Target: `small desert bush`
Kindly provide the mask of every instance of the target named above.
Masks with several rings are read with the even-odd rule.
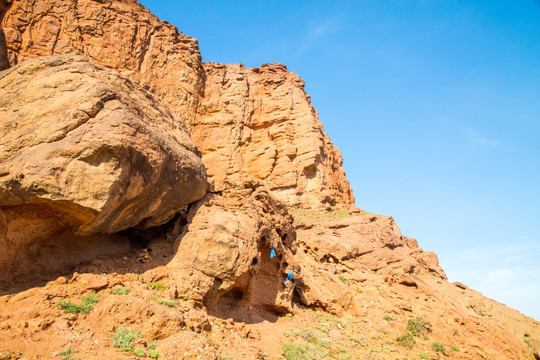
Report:
[[[159,291],[164,291],[166,288],[162,281],[155,281],[154,282],[150,282],[149,285],[152,289]]]
[[[351,281],[343,276],[344,275],[340,275],[339,274],[338,279],[348,286],[351,284]]]
[[[416,344],[416,342],[413,336],[410,332],[407,332],[397,337],[397,341],[400,345],[409,349],[412,349]]]
[[[156,301],[158,304],[166,306],[171,308],[176,306],[177,304],[177,302],[172,300],[155,298],[152,298],[152,300]]]
[[[160,355],[160,353],[156,350],[150,350],[149,353],[149,357],[152,359],[158,359]]]
[[[111,292],[112,295],[126,295],[130,293],[131,289],[131,287],[125,287],[122,286],[114,288]]]
[[[386,321],[390,321],[393,320],[391,315],[387,314],[382,318]]]
[[[133,351],[133,343],[135,339],[141,338],[141,335],[137,332],[126,328],[121,325],[112,336],[114,341],[113,346],[120,348],[125,351]]]
[[[442,353],[444,355],[449,355],[448,351],[445,349],[444,345],[437,342],[436,342],[432,344],[432,350],[438,353]]]
[[[424,335],[428,332],[431,331],[432,324],[424,319],[423,317],[417,317],[409,320],[408,325],[408,331],[414,336],[419,336]]]
[[[431,359],[425,351],[420,351],[420,353],[418,355],[421,360],[431,360]]]
[[[455,345],[452,345],[451,348],[453,351],[460,352],[459,348]]]
[[[57,303],[64,311],[64,313],[84,313],[86,314],[90,312],[99,300],[99,296],[94,291],[90,294],[82,297],[82,304],[76,304],[68,300],[62,300]]]
[[[133,354],[137,356],[138,357],[146,357],[146,353],[145,353],[144,349],[140,348],[136,348],[133,350]]]
[[[316,329],[317,329],[322,332],[326,334],[329,333],[330,329],[328,325],[329,324],[324,324],[320,323],[315,325]]]
[[[281,349],[283,356],[288,360],[315,360],[324,359],[328,355],[328,351],[327,351],[311,344],[301,345],[292,343],[288,343],[283,345]]]

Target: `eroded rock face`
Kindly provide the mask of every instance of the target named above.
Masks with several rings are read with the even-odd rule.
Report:
[[[12,4],[12,0],[0,0],[0,71],[9,68],[9,63],[7,55],[7,49],[5,37],[4,32],[2,26],[2,21],[6,12]]]
[[[177,113],[180,118],[187,119],[195,115],[200,93],[203,87],[203,81],[201,61],[197,40],[179,33],[176,27],[166,22],[161,21],[135,0],[110,1],[74,0],[49,0],[45,1],[17,0],[5,17],[3,25],[7,40],[9,60],[12,66],[28,58],[75,52],[85,55],[102,65],[122,71],[124,75],[154,94]]]
[[[197,118],[188,124],[194,141],[201,150],[212,187],[215,191],[229,188],[238,180],[253,178],[264,183],[275,197],[291,207],[322,208],[348,208],[354,204],[354,198],[342,166],[342,158],[338,149],[333,146],[317,117],[317,113],[304,90],[304,82],[296,75],[287,71],[286,66],[279,64],[266,64],[258,68],[246,69],[242,64],[228,65],[208,63],[204,65],[206,75],[205,90]]]
[[[248,182],[240,185],[237,189],[225,191],[220,194],[209,194],[189,210],[186,224],[177,238],[177,250],[174,258],[168,266],[174,275],[178,296],[183,299],[204,303],[210,312],[243,318],[244,321],[251,320],[244,317],[254,315],[257,309],[268,311],[287,312],[292,309],[292,296],[296,282],[301,276],[300,269],[294,260],[295,244],[295,236],[291,218],[282,204],[274,199],[263,186]],[[284,284],[289,270],[293,272],[293,279]],[[275,258],[270,258],[272,245],[276,254]]]
[[[392,217],[362,212],[337,212],[326,214],[305,210],[295,210],[294,214],[300,256],[296,257],[303,269],[305,275],[301,286],[303,301],[306,305],[314,306],[337,313],[343,310],[355,310],[348,288],[338,281],[339,273],[351,279],[366,280],[365,274],[374,273],[384,276],[386,282],[390,284],[399,284],[412,287],[418,287],[418,276],[422,271],[440,280],[446,280],[446,275],[439,265],[437,256],[431,252],[424,252],[415,240],[402,235]]]
[[[0,147],[0,241],[3,255],[9,258],[11,252],[16,251],[19,243],[27,243],[44,233],[68,230],[77,235],[89,235],[115,232],[134,226],[148,227],[166,222],[188,204],[201,199],[207,190],[205,171],[198,151],[191,141],[184,124],[150,94],[116,72],[100,66],[79,55],[58,55],[28,61],[0,73],[0,132],[2,136]],[[42,227],[48,231],[36,231],[30,226],[19,226],[21,220],[35,212],[37,208],[49,222]]]

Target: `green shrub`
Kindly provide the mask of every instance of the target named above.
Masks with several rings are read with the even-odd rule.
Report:
[[[524,341],[526,344],[530,344],[530,342],[529,338],[525,338]]]
[[[94,291],[90,294],[82,297],[82,304],[76,304],[68,300],[61,300],[56,304],[61,307],[64,311],[64,313],[84,313],[86,314],[90,312],[99,300],[99,296]]]
[[[112,295],[126,295],[130,293],[131,289],[131,287],[125,287],[122,286],[114,288],[111,292]]]
[[[149,353],[149,357],[152,359],[158,359],[160,355],[160,353],[156,350],[150,350]]]
[[[449,355],[448,351],[445,349],[444,345],[436,342],[432,344],[432,350],[438,353],[441,353],[445,355]]]
[[[408,330],[413,336],[417,336],[424,335],[431,330],[432,325],[422,317],[417,317],[409,320],[408,325]]]
[[[388,314],[383,317],[383,318],[385,321],[389,321],[393,320],[392,316]]]
[[[326,334],[329,333],[330,329],[328,325],[329,324],[324,324],[318,323],[320,324],[316,324],[315,328],[322,332]]]
[[[164,291],[166,288],[163,282],[157,281],[153,281],[155,282],[150,282],[149,285],[152,289],[160,291]]]
[[[393,341],[389,339],[389,340],[386,341],[386,344],[389,345],[393,345],[394,343],[394,341]]]
[[[157,344],[156,341],[150,341],[147,346],[148,349],[152,349],[152,350],[156,348]]]
[[[137,332],[126,328],[121,325],[112,336],[114,341],[113,346],[118,347],[125,351],[133,351],[133,343],[135,339],[141,338],[141,335]]]
[[[152,298],[152,300],[156,301],[158,304],[163,305],[169,307],[174,307],[178,304],[177,303],[176,301],[166,299]]]
[[[305,346],[292,343],[288,343],[283,345],[281,349],[283,356],[288,360],[315,360],[324,359],[328,355],[328,351],[326,351],[311,344],[306,344]]]
[[[145,353],[144,349],[140,348],[135,348],[133,351],[134,355],[136,355],[138,357],[146,357],[146,353]]]
[[[416,342],[413,336],[410,332],[407,332],[397,337],[397,341],[400,345],[409,349],[412,349],[416,344]]]
[[[73,350],[69,347],[67,347],[65,348],[61,350],[60,350],[58,354],[61,356],[67,356],[71,355],[72,351]]]
[[[459,348],[455,345],[452,345],[451,347],[453,351],[460,352]]]
[[[431,359],[424,351],[420,351],[420,353],[418,355],[421,360],[431,360]]]
[[[345,284],[349,286],[351,283],[351,281],[343,276],[344,275],[340,275],[339,274],[338,279],[341,281]]]

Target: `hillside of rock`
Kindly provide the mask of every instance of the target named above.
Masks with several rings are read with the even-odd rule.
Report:
[[[540,359],[540,323],[490,299],[460,283],[449,283],[435,253],[423,251],[415,239],[404,236],[393,218],[358,209],[342,165],[342,156],[324,131],[301,78],[280,64],[264,64],[257,68],[201,62],[197,41],[157,18],[135,0],[0,0],[0,360],[17,359],[275,359],[501,359]]]

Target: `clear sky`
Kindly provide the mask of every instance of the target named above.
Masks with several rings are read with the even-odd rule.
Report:
[[[182,32],[199,40],[203,61],[230,63],[241,62],[250,67],[278,61],[302,77],[327,131],[344,156],[344,166],[354,191],[357,205],[364,210],[394,216],[404,235],[416,238],[425,250],[435,251],[450,280],[461,282],[540,321],[540,130],[540,0],[481,0],[257,1],[196,1],[142,0],[143,4],[160,17],[176,25]]]

